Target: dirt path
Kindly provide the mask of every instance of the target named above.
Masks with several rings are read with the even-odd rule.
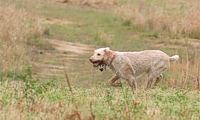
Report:
[[[39,18],[40,21],[45,24],[58,24],[67,25],[76,24],[74,22],[66,20],[55,19],[51,19]]]
[[[83,44],[77,43],[73,43],[60,40],[52,39],[45,39],[56,49],[54,50],[39,50],[35,51],[34,56],[34,60],[31,62],[33,66],[33,71],[34,75],[33,76],[37,79],[51,79],[52,77],[56,77],[60,79],[64,77],[64,72],[63,74],[64,69],[63,62],[65,63],[66,67],[66,69],[70,70],[71,72],[69,74],[75,74],[75,73],[72,69],[72,72],[71,69],[76,66],[77,62],[79,65],[82,61],[82,63],[88,62],[89,65],[88,58],[88,54],[92,54],[94,49],[97,48],[96,46]]]
[[[33,59],[31,63],[32,63],[33,67],[33,77],[40,80],[48,80],[52,79],[61,81],[61,79],[65,79],[64,73],[64,69],[63,62],[66,66],[66,68],[71,78],[72,75],[72,79],[77,82],[77,81],[80,83],[75,83],[76,85],[84,82],[88,82],[89,80],[90,85],[93,81],[95,75],[95,82],[99,80],[103,81],[105,76],[109,77],[108,71],[102,74],[108,74],[108,75],[101,75],[101,73],[95,73],[91,70],[92,66],[88,60],[89,57],[98,46],[76,43],[68,42],[63,40],[51,39],[44,39],[50,44],[51,44],[54,49],[55,50],[35,50],[33,54]],[[169,43],[164,41],[159,43],[157,39],[153,41],[148,38],[145,38],[145,41],[149,42],[158,48],[161,47],[176,48],[182,47],[186,47],[187,48],[190,44],[190,47],[194,47],[198,49],[200,49],[200,44],[199,40],[193,40],[189,41],[188,46],[184,46],[181,42],[181,44],[176,44],[169,42]],[[66,20],[54,19],[49,19],[39,18],[43,24],[60,24],[64,26],[70,25],[73,24],[77,24],[77,23],[70,21]],[[131,33],[132,38],[137,38],[138,36],[136,33],[133,37]],[[85,83],[86,86],[89,83]]]
[[[56,50],[61,51],[67,51],[76,53],[80,54],[89,53],[94,50],[95,46],[83,44],[77,43],[68,42],[59,40],[51,39],[53,40],[49,40],[49,43],[53,45],[56,49]]]
[[[34,76],[35,78],[44,79],[50,79],[55,76],[60,78],[61,76],[64,77],[64,75],[63,70],[64,72],[63,61],[65,64],[67,69],[70,71],[69,74],[78,74],[80,73],[77,73],[81,71],[80,75],[81,73],[82,75],[85,71],[86,73],[90,67],[83,67],[86,66],[91,66],[88,60],[89,57],[98,46],[88,45],[86,44],[74,43],[61,40],[51,39],[46,39],[53,47],[56,50],[39,50],[35,51],[34,56],[34,60],[32,61]],[[199,41],[192,40],[190,44],[194,47],[198,49],[199,49]],[[184,47],[181,45],[177,45],[175,46],[169,45],[166,46],[175,48],[180,47]],[[164,46],[164,44],[160,43],[155,43],[157,47],[160,46]],[[79,70],[80,71],[77,71],[77,66]]]

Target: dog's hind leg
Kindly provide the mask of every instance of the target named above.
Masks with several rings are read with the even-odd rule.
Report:
[[[154,84],[153,83],[153,87],[157,87],[156,86],[163,78],[163,74],[160,74],[157,78],[156,76],[156,80]]]
[[[165,61],[160,61],[160,62],[156,64],[150,69],[148,77],[148,81],[146,89],[151,88],[152,84],[154,78],[158,78],[156,80],[157,83],[161,81],[162,77],[162,73],[166,70],[168,69],[169,65],[169,63]]]

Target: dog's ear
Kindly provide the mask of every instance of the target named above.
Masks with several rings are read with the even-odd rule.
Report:
[[[105,48],[108,50],[110,50],[110,48],[108,47]]]
[[[104,52],[109,51],[111,49],[108,47],[107,46],[104,50]]]
[[[112,56],[113,52],[109,49],[106,48],[104,51],[105,52],[103,60],[105,64],[107,63],[108,59]]]

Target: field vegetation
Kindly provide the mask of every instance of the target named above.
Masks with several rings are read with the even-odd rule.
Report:
[[[41,27],[38,23],[38,21],[31,19],[29,15],[23,10],[17,10],[12,6],[8,6],[10,7],[1,7],[0,10],[0,31],[1,29],[0,38],[1,38],[0,45],[0,65],[1,71],[2,73],[6,73],[12,71],[22,71],[25,64],[28,65],[29,59],[26,47],[26,44],[33,44],[32,40],[37,38],[41,36]]]
[[[159,119],[189,119],[196,120],[200,119],[200,53],[200,43],[199,39],[200,23],[199,0],[178,0],[174,1],[170,0],[134,0],[65,0],[7,0],[9,1],[0,0],[0,80],[0,118],[3,120],[15,120],[43,119],[47,120],[60,119],[88,119],[92,120],[97,119]],[[110,78],[113,74],[109,69],[102,73],[92,67],[88,60],[92,54],[94,49],[108,46],[113,50],[126,51],[136,51],[148,49],[159,49],[170,55],[178,54],[180,58],[176,63],[172,63],[170,69],[165,72],[163,81],[154,89],[144,90],[147,81],[145,74],[138,79],[139,88],[133,95],[127,83],[122,79],[123,86],[119,88],[110,87],[106,84],[106,80]]]

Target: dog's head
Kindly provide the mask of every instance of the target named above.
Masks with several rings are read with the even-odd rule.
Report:
[[[111,48],[106,47],[108,48],[100,48],[94,51],[94,55],[89,58],[90,62],[93,63],[93,67],[97,67],[103,65],[107,65],[108,63],[108,59],[112,56],[113,52],[109,49]]]

